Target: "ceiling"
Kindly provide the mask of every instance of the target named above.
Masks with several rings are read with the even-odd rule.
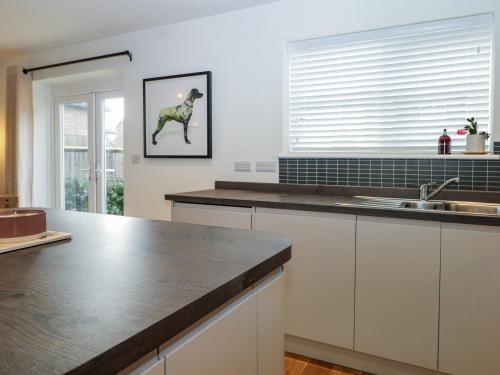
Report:
[[[212,15],[272,2],[277,0],[78,0],[0,0],[0,59],[7,57],[72,43],[85,41],[118,34],[159,26]]]

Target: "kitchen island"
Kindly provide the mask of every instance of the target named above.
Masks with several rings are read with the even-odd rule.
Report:
[[[264,313],[277,313],[265,303],[252,302],[262,297],[273,276],[291,256],[291,244],[286,238],[271,234],[104,215],[48,210],[48,229],[73,233],[73,239],[0,255],[0,374],[108,374],[117,372],[163,374],[168,366],[168,357],[172,357],[172,370],[187,353],[194,363],[193,352],[182,353],[183,347],[195,349],[194,355],[206,355],[195,340],[209,331],[208,338],[213,337],[217,323],[246,303],[250,311],[231,323],[233,332],[239,327],[250,326],[258,320],[260,325],[266,321]],[[260,350],[248,342],[234,342],[230,345]],[[262,334],[255,326],[255,341]],[[181,371],[166,371],[171,375]],[[250,367],[263,365],[250,363]]]

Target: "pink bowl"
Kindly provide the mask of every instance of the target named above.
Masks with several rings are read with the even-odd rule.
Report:
[[[30,209],[16,209],[14,210],[8,210],[0,211],[0,243],[7,243],[20,242],[40,238],[46,235],[46,212],[42,210]]]

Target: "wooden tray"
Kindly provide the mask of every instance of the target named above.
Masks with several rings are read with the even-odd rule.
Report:
[[[3,253],[22,249],[40,245],[68,239],[72,237],[72,234],[68,233],[53,231],[47,231],[46,236],[41,238],[23,242],[12,243],[6,244],[0,244],[0,253]]]

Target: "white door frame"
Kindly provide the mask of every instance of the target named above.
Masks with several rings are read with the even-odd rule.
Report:
[[[62,97],[58,97],[54,99],[55,148],[54,152],[55,160],[55,188],[56,194],[55,205],[57,209],[65,209],[64,192],[64,162],[63,139],[63,115],[60,109],[61,105],[65,104],[83,102],[87,102],[88,130],[88,177],[89,181],[88,190],[88,205],[89,212],[95,212],[96,208],[96,191],[93,183],[95,176],[95,162],[94,158],[95,152],[95,117],[95,95],[91,93],[92,94],[70,95]]]

